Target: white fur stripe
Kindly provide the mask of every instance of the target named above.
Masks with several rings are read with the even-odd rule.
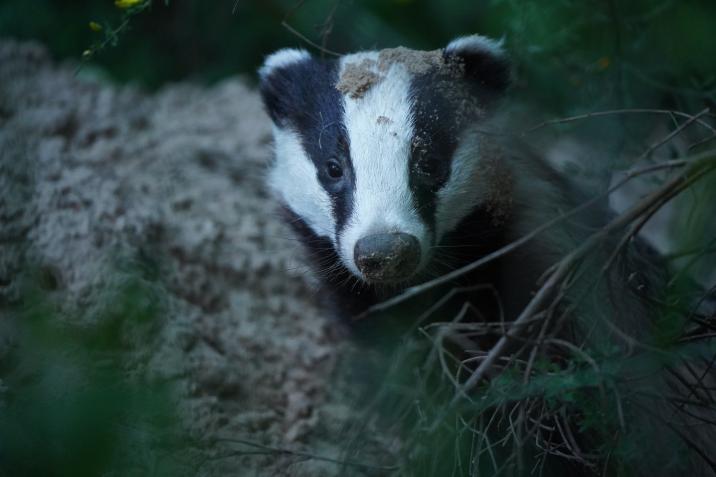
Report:
[[[307,223],[310,228],[319,236],[328,236],[333,242],[335,237],[335,223],[332,211],[332,202],[326,191],[319,182],[315,166],[306,153],[301,143],[299,135],[289,129],[284,129],[274,126],[275,154],[275,162],[269,173],[268,182],[276,195]]]
[[[392,64],[388,70],[378,70],[376,64],[374,71],[380,79],[358,97],[344,96],[344,120],[349,139],[355,182],[353,209],[339,240],[341,260],[358,276],[362,276],[353,262],[353,252],[356,241],[369,234],[396,231],[412,234],[420,241],[424,261],[430,245],[427,230],[414,206],[409,185],[409,163],[413,133],[410,91],[410,77],[401,64]],[[368,67],[364,60],[378,61],[377,52],[368,52],[344,57],[341,61],[341,74],[348,64],[361,64]]]
[[[447,182],[438,192],[436,199],[437,203],[436,212],[436,227],[437,243],[443,238],[444,234],[454,229],[462,219],[472,211],[480,201],[484,192],[479,186],[475,171],[479,164],[480,148],[479,134],[475,133],[466,135],[454,153],[451,164],[451,173]]]

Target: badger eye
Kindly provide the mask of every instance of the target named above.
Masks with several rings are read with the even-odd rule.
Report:
[[[335,179],[339,179],[343,176],[343,172],[342,168],[340,164],[337,160],[333,159],[329,159],[326,165],[326,169],[328,174],[330,178]]]

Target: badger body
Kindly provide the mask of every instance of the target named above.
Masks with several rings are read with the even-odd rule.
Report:
[[[283,207],[289,222],[303,240],[324,287],[341,314],[353,315],[401,290],[475,260],[542,224],[573,201],[561,179],[547,164],[531,155],[515,155],[482,129],[494,129],[495,109],[510,81],[510,68],[500,43],[478,36],[457,38],[442,50],[423,52],[401,48],[357,53],[330,60],[316,59],[303,50],[283,49],[268,57],[260,71],[262,96],[274,124],[275,158],[269,173],[269,183]],[[515,310],[522,306],[537,278],[557,255],[555,237],[543,237],[531,247],[529,255],[519,252],[479,271],[479,275],[465,278],[493,284],[503,296],[502,301]]]

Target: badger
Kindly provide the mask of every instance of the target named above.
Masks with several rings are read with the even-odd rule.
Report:
[[[393,293],[467,263],[516,238],[562,207],[566,199],[558,178],[543,161],[517,160],[506,156],[481,130],[494,122],[497,106],[511,80],[510,66],[501,42],[476,35],[458,38],[442,50],[423,52],[399,48],[350,54],[334,60],[317,59],[300,49],[283,49],[269,56],[259,71],[261,95],[273,124],[275,155],[267,180],[318,270],[325,292],[343,314],[356,314]],[[522,270],[511,276],[489,277],[499,290],[507,295],[536,279],[543,267],[528,265],[517,253],[508,260]],[[538,251],[540,265],[550,261],[549,250]],[[522,300],[504,299],[517,310]]]
[[[413,285],[418,284],[479,259],[520,238],[583,201],[582,192],[540,158],[514,141],[491,133],[501,121],[499,106],[511,82],[511,65],[501,42],[477,35],[456,38],[444,48],[433,51],[414,51],[402,47],[350,54],[330,59],[318,58],[301,49],[282,49],[268,56],[259,71],[261,96],[273,124],[274,158],[268,171],[268,183],[280,203],[287,220],[304,245],[321,283],[321,294],[339,315],[354,316]],[[514,319],[531,299],[541,277],[567,251],[577,246],[611,217],[607,205],[598,206],[536,236],[527,247],[519,248],[460,278],[460,284],[488,283],[490,290],[472,298],[488,318]],[[605,303],[613,288],[629,288],[609,311],[622,309],[624,327],[639,334],[651,309],[638,295],[655,281],[650,275],[659,275],[647,253],[647,259],[630,259],[595,296]],[[656,458],[643,475],[679,475],[685,468],[653,473],[661,465]],[[613,243],[592,258],[601,266],[612,252]],[[560,335],[576,341],[577,337],[566,332]],[[692,468],[705,469],[702,462]]]

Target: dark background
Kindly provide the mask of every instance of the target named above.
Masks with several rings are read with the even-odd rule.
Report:
[[[118,43],[95,54],[89,64],[119,82],[135,82],[151,90],[171,81],[188,80],[210,83],[235,74],[253,75],[265,55],[281,47],[300,46],[321,54],[281,24],[284,20],[307,38],[337,53],[402,45],[420,49],[437,49],[456,36],[478,33],[504,39],[517,67],[516,95],[535,103],[543,111],[566,114],[575,110],[658,105],[687,110],[713,104],[716,91],[716,25],[716,1],[597,1],[593,0],[536,2],[512,0],[467,1],[463,0],[223,0],[207,2],[186,0],[182,1],[155,1],[150,8],[130,18],[129,26],[120,34]],[[80,59],[83,51],[104,38],[105,32],[120,24],[123,12],[110,0],[34,0],[5,0],[0,7],[0,28],[1,36],[40,40],[59,58]],[[87,24],[93,20],[104,26],[103,32],[93,32]]]

